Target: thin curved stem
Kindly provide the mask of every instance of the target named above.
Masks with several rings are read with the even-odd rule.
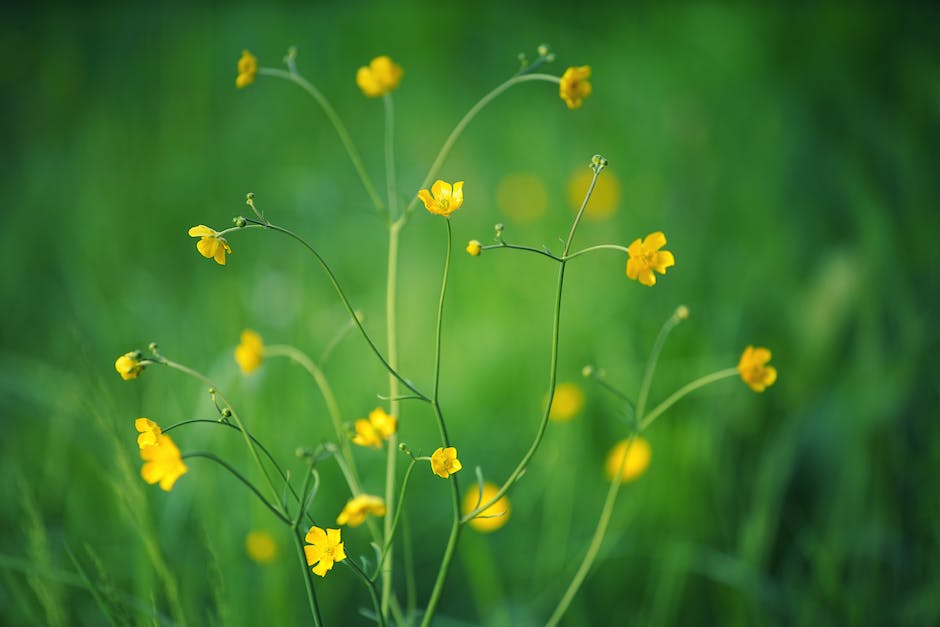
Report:
[[[291,533],[294,546],[300,562],[301,567],[305,573],[304,579],[309,608],[316,627],[321,627],[323,623],[315,591],[312,571],[307,562],[303,542],[298,529],[292,526]]]
[[[288,80],[299,86],[311,96],[320,106],[336,130],[345,149],[356,170],[365,189],[376,209],[380,210],[384,209],[383,203],[365,170],[362,160],[352,140],[341,119],[324,95],[311,83],[297,73],[273,68],[259,68],[258,74],[282,78]]]
[[[401,487],[398,501],[399,505],[395,512],[394,517],[388,529],[383,549],[380,558],[379,564],[377,564],[376,573],[370,580],[375,580],[382,570],[382,566],[391,550],[392,543],[402,510],[401,506],[404,501],[408,484],[413,469],[416,463],[415,459],[412,460],[405,472]],[[392,518],[390,515],[385,518]]]
[[[277,508],[263,496],[259,490],[243,475],[222,459],[212,453],[203,451],[193,451],[181,455],[181,459],[200,457],[212,460],[222,466],[251,490],[268,509],[285,524],[291,525],[291,521]]]
[[[361,579],[368,590],[372,601],[379,627],[383,627],[386,625],[385,618],[381,610],[380,604],[374,583],[362,569],[351,558],[347,558],[340,563],[348,566]]]
[[[562,259],[552,254],[550,251],[522,245],[517,245],[501,242],[497,244],[482,246],[481,250],[501,249],[500,248],[516,250],[535,253],[545,256],[560,263]]]
[[[637,421],[641,421],[645,414],[645,410],[653,376],[658,360],[666,339],[670,332],[681,320],[678,316],[674,315],[668,318],[661,328],[655,341],[648,360],[638,395],[635,415]]]
[[[641,420],[639,427],[641,432],[650,426],[657,418],[674,404],[688,394],[693,391],[711,383],[730,377],[738,375],[738,371],[736,367],[732,367],[709,374],[693,381],[687,384],[672,394]]]
[[[619,245],[611,244],[602,244],[600,245],[591,246],[567,255],[565,259],[570,260],[590,252],[605,249],[616,250],[630,254],[628,248]]]

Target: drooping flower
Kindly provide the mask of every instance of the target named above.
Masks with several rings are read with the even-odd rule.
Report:
[[[236,346],[234,354],[235,359],[243,374],[247,375],[253,372],[260,367],[263,358],[264,346],[261,336],[256,332],[246,328],[241,334],[241,342]]]
[[[418,196],[424,203],[427,210],[433,214],[447,216],[459,209],[463,201],[463,181],[458,181],[452,185],[441,180],[437,180],[432,186],[430,191],[423,189],[419,191]]]
[[[141,363],[142,357],[140,351],[131,351],[117,358],[115,364],[115,368],[123,380],[135,379],[143,370],[145,365]]]
[[[245,548],[247,553],[252,560],[260,564],[267,564],[273,561],[277,553],[277,545],[271,533],[265,530],[254,530],[247,534],[245,542]]]
[[[430,460],[432,471],[441,478],[446,478],[462,469],[462,465],[457,456],[457,451],[455,447],[448,447],[446,448],[438,448],[432,455]]]
[[[365,520],[367,515],[371,515],[379,517],[386,515],[386,507],[383,499],[379,497],[370,495],[362,494],[349,500],[335,521],[339,525],[347,525],[351,527],[356,527],[362,524]]]
[[[509,499],[504,495],[469,521],[469,525],[476,530],[485,533],[492,532],[504,526],[508,521],[511,511]],[[486,503],[496,496],[499,490],[498,486],[488,482],[483,483],[482,495],[479,488],[469,490],[463,499],[462,510],[464,515],[468,514],[479,506]]]
[[[572,419],[580,412],[584,404],[584,394],[580,387],[574,383],[566,382],[556,386],[549,413],[549,418],[555,421],[561,422],[565,422]]]
[[[172,488],[177,479],[189,470],[181,459],[180,451],[169,436],[161,433],[155,436],[155,440],[152,445],[141,447],[140,452],[141,458],[145,462],[141,469],[141,476],[147,483],[152,484],[159,482],[161,489],[168,491]]]
[[[613,481],[622,465],[621,482],[629,482],[635,480],[643,474],[649,466],[651,458],[651,448],[648,441],[640,436],[635,436],[631,445],[629,438],[619,441],[610,451],[606,459],[605,468],[606,474],[609,480]],[[626,461],[622,460],[626,454]]]
[[[188,232],[189,236],[202,238],[197,243],[197,250],[206,258],[214,258],[217,263],[224,266],[226,263],[226,253],[231,254],[232,250],[225,239],[217,232],[204,225],[199,225],[190,228]]]
[[[150,419],[141,417],[135,420],[135,428],[139,433],[137,441],[140,449],[155,445],[159,436],[161,435],[162,431],[159,425]]]
[[[565,102],[569,109],[576,109],[580,107],[584,98],[588,97],[591,93],[592,89],[591,83],[587,80],[591,77],[591,70],[590,66],[581,66],[579,67],[569,67],[565,72],[561,78],[559,92],[561,97]]]
[[[354,426],[356,432],[352,439],[353,443],[362,446],[380,448],[383,440],[387,439],[397,431],[397,419],[379,407],[369,413],[368,419],[359,419],[355,421]]]
[[[237,65],[238,73],[235,84],[239,88],[243,88],[254,82],[258,68],[257,58],[248,51],[244,49]]]
[[[356,83],[367,97],[379,97],[396,89],[403,75],[403,69],[391,60],[389,56],[383,55],[373,59],[368,66],[359,67],[356,77]]]
[[[639,281],[642,285],[653,286],[656,282],[654,271],[664,275],[667,268],[675,265],[675,259],[671,252],[659,249],[666,244],[666,238],[663,232],[658,231],[650,234],[644,239],[637,238],[628,247],[629,258],[626,267],[626,274],[628,278]]]
[[[771,358],[771,350],[761,347],[755,347],[748,345],[744,351],[739,361],[737,368],[742,380],[756,392],[762,392],[777,380],[777,370],[768,364]]]
[[[482,251],[482,244],[477,240],[471,240],[468,244],[466,248],[467,253],[472,256],[479,256]]]
[[[334,563],[347,559],[341,539],[341,533],[339,529],[329,529],[325,530],[316,526],[311,526],[305,537],[306,546],[303,546],[308,566],[313,566],[313,572],[322,577],[333,568]]]

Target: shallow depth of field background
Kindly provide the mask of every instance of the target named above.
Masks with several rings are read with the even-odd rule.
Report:
[[[188,624],[300,624],[308,619],[300,573],[285,531],[230,475],[198,458],[169,494],[140,481],[133,419],[143,415],[162,423],[215,416],[202,384],[153,366],[137,381],[121,382],[112,365],[118,355],[156,340],[166,355],[209,374],[230,397],[249,426],[296,473],[294,450],[332,436],[322,399],[303,370],[276,359],[245,379],[231,357],[241,329],[254,328],[270,343],[292,343],[316,357],[346,322],[339,300],[307,252],[270,232],[237,233],[226,269],[200,257],[185,230],[198,223],[224,229],[252,191],[269,218],[304,235],[329,259],[371,332],[384,347],[385,232],[323,112],[291,83],[263,77],[244,91],[234,89],[235,63],[244,47],[272,68],[296,44],[300,71],[318,85],[344,117],[378,188],[384,189],[381,101],[363,98],[352,79],[358,66],[385,52],[406,69],[395,97],[398,180],[403,203],[410,199],[451,127],[477,99],[516,70],[516,55],[547,41],[559,58],[547,71],[590,63],[594,93],[579,111],[568,111],[549,83],[524,84],[499,98],[466,130],[440,176],[465,180],[465,206],[454,216],[455,258],[444,327],[442,404],[465,467],[460,484],[472,487],[474,466],[502,482],[533,438],[546,389],[554,265],[542,257],[498,251],[473,259],[461,250],[468,239],[491,241],[493,223],[504,222],[508,241],[558,249],[573,216],[568,183],[599,152],[611,162],[600,183],[618,197],[610,217],[584,221],[574,247],[665,232],[678,263],[652,290],[625,279],[623,257],[609,250],[571,262],[563,307],[559,378],[576,382],[585,363],[605,369],[611,382],[633,395],[659,324],[681,303],[693,313],[669,338],[653,388],[653,403],[694,377],[732,365],[749,342],[771,347],[780,381],[761,396],[732,378],[685,399],[648,431],[654,458],[646,475],[623,490],[601,557],[567,615],[566,624],[706,625],[935,624],[940,620],[938,386],[936,374],[940,92],[935,8],[745,8],[736,6],[567,8],[348,3],[307,9],[120,7],[5,12],[0,22],[3,140],[0,317],[0,529],[0,623],[100,625],[105,622],[68,552],[136,624],[171,623],[161,569],[177,580]],[[445,592],[438,624],[538,625],[546,619],[582,557],[606,491],[602,457],[626,431],[614,398],[584,381],[586,408],[575,421],[551,425],[539,454],[512,494],[512,520],[494,535],[466,531]],[[434,320],[445,234],[443,223],[420,208],[403,234],[400,282],[401,370],[425,388],[430,388]],[[428,596],[450,521],[447,483],[418,471],[406,510],[416,546],[419,606]],[[388,380],[360,337],[350,334],[326,366],[347,421],[367,414]],[[367,595],[348,570],[339,565],[318,587],[327,625],[366,624]],[[173,434],[183,450],[211,449],[251,473],[241,439],[218,429],[197,426]],[[405,404],[400,437],[417,451],[432,452],[439,439],[428,407]],[[336,467],[326,463],[314,513],[328,522],[346,502]],[[274,533],[280,554],[273,564],[257,565],[245,555],[244,535],[259,528]],[[384,456],[357,450],[367,489],[381,494]],[[365,527],[344,533],[348,553],[371,555]]]

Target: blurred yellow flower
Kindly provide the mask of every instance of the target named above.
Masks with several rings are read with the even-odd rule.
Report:
[[[665,274],[667,268],[675,265],[674,255],[668,251],[660,251],[659,249],[666,244],[666,238],[662,231],[658,231],[650,234],[642,240],[638,238],[631,243],[628,247],[629,258],[626,267],[626,274],[628,278],[639,281],[642,285],[653,286],[656,282],[654,271]]]
[[[139,351],[131,351],[117,358],[115,364],[115,368],[123,380],[135,379],[143,370],[144,366],[141,362],[142,356]]]
[[[521,224],[530,224],[535,222],[543,216],[548,206],[548,193],[541,179],[535,175],[523,172],[514,172],[506,175],[499,182],[496,189],[496,195],[497,205],[500,211],[515,222]]]
[[[376,496],[363,494],[355,497],[349,500],[335,521],[339,525],[347,525],[351,527],[356,527],[362,524],[365,520],[367,515],[371,515],[379,517],[386,515],[386,507],[383,499]]]
[[[605,465],[606,475],[611,482],[616,476],[625,455],[628,456],[623,464],[621,480],[627,482],[634,480],[643,474],[649,466],[651,458],[651,448],[648,441],[640,436],[636,436],[631,444],[629,438],[620,441],[609,451]]]
[[[439,448],[432,454],[430,462],[432,471],[437,475],[445,479],[462,469],[462,465],[457,456],[457,451],[455,447],[448,447],[446,448]]]
[[[584,218],[594,220],[603,220],[614,214],[619,206],[621,198],[621,187],[619,179],[608,169],[604,171],[603,175],[598,177],[594,190],[584,212]],[[570,207],[575,211],[579,210],[594,175],[590,169],[584,168],[578,168],[573,172],[568,181],[568,198]]]
[[[249,51],[244,50],[237,64],[238,74],[236,80],[236,87],[243,88],[254,82],[257,72],[258,66],[257,59]]]
[[[762,392],[777,380],[777,371],[774,367],[767,364],[771,358],[771,350],[761,347],[755,347],[748,345],[744,351],[739,361],[737,368],[743,381],[749,385],[756,392]]]
[[[564,422],[572,419],[582,410],[584,403],[584,393],[576,383],[566,382],[556,386],[549,414],[549,418],[555,421]]]
[[[482,251],[482,247],[481,243],[477,240],[471,240],[468,244],[466,248],[467,253],[473,256],[479,256]]]
[[[579,67],[569,67],[565,72],[561,78],[560,87],[560,96],[566,103],[569,109],[576,109],[580,107],[584,98],[588,97],[591,93],[592,89],[591,83],[587,80],[591,77],[591,70],[590,66],[581,66]]]
[[[339,529],[329,529],[325,530],[316,526],[311,526],[304,539],[309,545],[303,546],[308,566],[313,566],[313,572],[322,577],[333,568],[334,563],[346,559],[343,543],[341,541],[341,533]]]
[[[447,216],[461,207],[463,200],[463,194],[462,190],[464,183],[463,181],[456,182],[452,185],[441,180],[437,180],[432,186],[430,192],[425,189],[420,190],[418,194],[419,198],[423,201],[427,210],[432,213],[438,215]]]
[[[240,343],[237,345],[234,353],[235,359],[243,374],[248,375],[260,367],[264,351],[264,345],[261,336],[256,332],[247,328],[241,334]]]
[[[511,512],[510,500],[505,496],[503,496],[475,517],[469,521],[469,525],[476,530],[485,533],[496,531],[507,523]],[[499,487],[489,482],[484,482],[481,495],[478,485],[465,495],[462,506],[463,515],[468,514],[479,506],[491,500],[499,491]]]
[[[379,97],[396,89],[403,75],[403,69],[387,56],[383,55],[373,59],[368,66],[359,67],[356,77],[356,83],[365,95],[369,97]]]
[[[264,530],[256,530],[248,533],[245,542],[245,548],[247,553],[252,560],[260,564],[267,564],[272,562],[276,556],[277,552],[277,546],[272,534]]]
[[[139,434],[137,441],[140,449],[155,445],[157,441],[157,437],[161,435],[162,431],[158,424],[151,420],[142,417],[135,420],[135,427]]]
[[[368,419],[357,419],[354,424],[356,433],[352,439],[355,444],[375,448],[380,448],[383,440],[388,438],[396,432],[398,419],[386,413],[382,408],[377,408],[369,414]]]
[[[172,488],[177,479],[189,470],[181,459],[180,451],[170,437],[164,434],[155,435],[155,440],[153,444],[140,448],[141,459],[145,462],[141,469],[141,476],[147,483],[152,484],[159,482],[161,490],[168,491]]]
[[[198,251],[206,258],[214,258],[217,263],[224,266],[226,263],[226,253],[231,254],[232,250],[225,239],[219,236],[219,233],[204,225],[200,225],[190,228],[188,232],[189,236],[201,238],[197,245]]]

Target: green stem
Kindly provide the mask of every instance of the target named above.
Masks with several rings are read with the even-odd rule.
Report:
[[[497,244],[482,246],[481,250],[499,249],[502,248],[537,253],[559,262],[563,260],[561,258],[557,257],[547,250],[521,245],[515,245],[501,242]]]
[[[320,254],[304,239],[290,230],[271,223],[261,225],[270,229],[284,234],[297,241],[313,254],[326,273],[335,290],[340,297],[349,314],[355,322],[360,332],[376,356],[388,372],[415,394],[425,401],[430,402],[430,399],[400,374],[389,363],[379,350],[360,322],[351,304],[332,270]]]
[[[375,612],[379,627],[384,627],[386,623],[385,618],[381,610],[380,604],[374,583],[360,567],[352,559],[348,557],[341,562],[351,568],[363,582],[369,591]]]
[[[589,247],[570,254],[566,256],[566,260],[570,260],[590,252],[598,250],[607,249],[621,251],[629,254],[628,248],[619,245],[609,244],[602,244]]]
[[[553,312],[553,322],[551,348],[549,382],[547,398],[553,399],[557,378],[558,346],[562,297],[567,257],[576,230],[595,187],[597,179],[602,168],[596,168],[588,190],[570,229],[559,264],[559,270]],[[548,424],[551,405],[550,400],[546,406],[534,439],[530,447],[517,466],[492,498],[485,503],[480,504],[470,512],[463,516],[460,522],[465,523],[472,519],[504,496],[509,489],[520,477],[537,451],[542,440]]]
[[[319,104],[339,135],[341,141],[360,178],[365,189],[377,210],[382,210],[384,206],[371,181],[365,170],[362,160],[348,132],[339,116],[325,97],[315,86],[297,73],[273,68],[259,68],[258,74],[283,78],[296,84],[309,94]]]
[[[259,490],[245,477],[226,462],[212,453],[201,451],[193,451],[181,455],[181,459],[200,457],[214,461],[223,467],[250,489],[269,510],[284,523],[290,525],[291,521],[277,508],[263,496]]]
[[[646,406],[653,376],[658,360],[666,339],[670,332],[681,320],[677,315],[672,315],[666,321],[661,328],[654,343],[654,345],[649,356],[638,396],[635,414],[637,421],[641,420],[645,414]]]
[[[432,181],[437,175],[443,163],[459,137],[468,124],[494,99],[511,87],[519,83],[531,81],[543,81],[560,83],[560,78],[552,75],[544,74],[525,74],[514,76],[498,86],[487,94],[466,113],[449,135],[434,161],[419,189],[427,189]],[[417,205],[418,199],[416,195],[405,210],[405,214],[411,213]]]
[[[398,500],[399,506],[395,512],[394,517],[386,533],[384,546],[376,572],[372,579],[373,580],[378,577],[379,572],[385,572],[380,569],[391,551],[392,543],[402,510],[401,505],[404,501],[409,480],[413,469],[417,461],[413,459],[412,460],[405,472]],[[387,514],[386,518],[391,520],[391,516]]]
[[[687,384],[675,392],[660,404],[645,417],[642,420],[639,424],[639,430],[641,432],[647,428],[664,412],[683,397],[693,391],[711,383],[730,377],[738,375],[738,371],[736,367],[732,367],[709,374],[693,381]]]
[[[297,528],[292,526],[291,534],[301,567],[304,571],[305,575],[304,579],[309,608],[316,627],[320,627],[323,623],[314,587],[313,574],[311,569],[307,562],[302,539]]]

